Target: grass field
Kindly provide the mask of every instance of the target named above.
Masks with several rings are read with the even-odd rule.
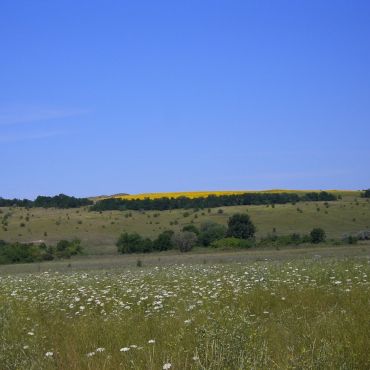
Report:
[[[370,259],[358,259],[300,260],[285,262],[278,261],[243,263],[173,265],[102,271],[10,275],[0,277],[0,369],[65,369],[72,370],[95,369],[305,369],[370,369],[370,317],[368,313],[370,298]]]
[[[370,228],[370,202],[352,193],[342,193],[343,200],[328,203],[314,202],[269,206],[241,206],[207,210],[179,210],[156,212],[89,212],[87,208],[75,209],[1,208],[0,240],[55,243],[62,239],[81,238],[88,255],[40,263],[0,265],[0,370],[56,369],[60,370],[171,369],[227,370],[233,369],[370,369],[370,318],[368,311],[370,300],[370,243],[366,240],[356,245],[304,245],[277,249],[270,247],[233,251],[216,251],[201,247],[183,255],[176,250],[141,255],[117,255],[115,243],[121,231],[135,231],[152,238],[165,229],[179,230],[186,224],[211,220],[224,224],[235,212],[248,212],[258,229],[258,238],[276,230],[276,234],[307,233],[314,227],[323,227],[329,238],[339,238],[345,233],[353,233]]]
[[[116,252],[115,242],[122,231],[135,232],[150,237],[154,237],[164,230],[169,229],[179,230],[185,225],[191,223],[198,225],[207,220],[211,220],[224,224],[231,215],[237,212],[248,212],[257,227],[257,237],[265,236],[275,228],[277,234],[286,234],[294,232],[307,233],[314,227],[320,227],[324,228],[329,238],[339,238],[345,233],[353,233],[370,228],[370,204],[368,199],[355,197],[356,193],[350,193],[342,192],[344,199],[328,203],[328,207],[322,202],[301,202],[294,205],[290,204],[272,206],[244,206],[222,207],[223,213],[218,213],[218,209],[212,209],[210,213],[206,210],[191,211],[177,210],[156,212],[152,211],[143,212],[133,211],[109,211],[101,213],[87,211],[87,208],[75,209],[47,209],[1,208],[0,220],[8,214],[6,231],[0,226],[0,240],[28,242],[42,240],[48,243],[55,243],[61,239],[80,238],[88,253],[97,254],[111,254]]]

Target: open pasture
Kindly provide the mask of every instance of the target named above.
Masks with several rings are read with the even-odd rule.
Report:
[[[169,265],[162,267],[138,268],[89,272],[25,274],[0,277],[0,359],[1,369],[171,369],[354,369],[368,369],[370,365],[370,317],[368,313],[370,301],[370,266],[368,258],[318,261],[266,262],[218,264]]]

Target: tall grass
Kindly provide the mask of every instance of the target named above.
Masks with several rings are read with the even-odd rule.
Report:
[[[0,278],[0,369],[160,369],[164,368],[179,369],[365,369],[370,368],[370,317],[368,313],[370,298],[370,266],[368,260],[322,261],[301,262],[207,265],[181,266],[177,265],[160,268],[135,268],[131,271],[113,271],[65,274],[49,273],[30,275],[16,275]]]

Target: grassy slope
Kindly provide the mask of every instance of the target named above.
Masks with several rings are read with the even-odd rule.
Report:
[[[210,213],[201,210],[195,213],[191,209],[189,217],[184,217],[184,210],[179,210],[156,212],[132,212],[132,217],[124,217],[128,212],[111,211],[100,214],[95,212],[88,212],[86,208],[62,210],[52,209],[33,209],[29,210],[18,208],[8,209],[2,207],[0,217],[10,211],[12,215],[9,219],[8,231],[0,230],[0,239],[25,242],[43,240],[47,243],[53,243],[64,238],[80,238],[90,253],[103,254],[115,252],[115,242],[122,231],[135,231],[152,238],[163,230],[171,228],[177,230],[193,221],[196,226],[209,219],[221,223],[226,224],[228,217],[237,212],[248,212],[258,229],[258,236],[263,236],[271,232],[275,226],[278,234],[285,234],[293,232],[307,233],[314,227],[320,226],[325,229],[329,237],[339,238],[345,233],[355,232],[370,228],[370,204],[368,200],[357,198],[350,192],[341,200],[334,202],[329,202],[329,208],[325,208],[322,202],[318,202],[277,205],[273,208],[264,206],[244,206],[222,207],[224,214],[218,214],[216,208]],[[169,224],[175,220],[179,221],[177,227]],[[24,220],[29,213],[29,221]],[[297,208],[301,209],[303,213],[298,212]],[[23,222],[25,227],[19,226]],[[316,211],[318,206],[321,211]],[[44,237],[44,232],[48,233]]]

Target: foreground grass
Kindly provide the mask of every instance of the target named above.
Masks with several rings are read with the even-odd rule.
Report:
[[[154,267],[140,270],[60,274],[54,273],[0,277],[0,369],[162,369],[164,365],[171,364],[171,369],[272,369],[276,368],[339,369],[370,369],[370,318],[368,311],[370,300],[370,266],[368,258],[362,260],[240,263],[227,264]]]

